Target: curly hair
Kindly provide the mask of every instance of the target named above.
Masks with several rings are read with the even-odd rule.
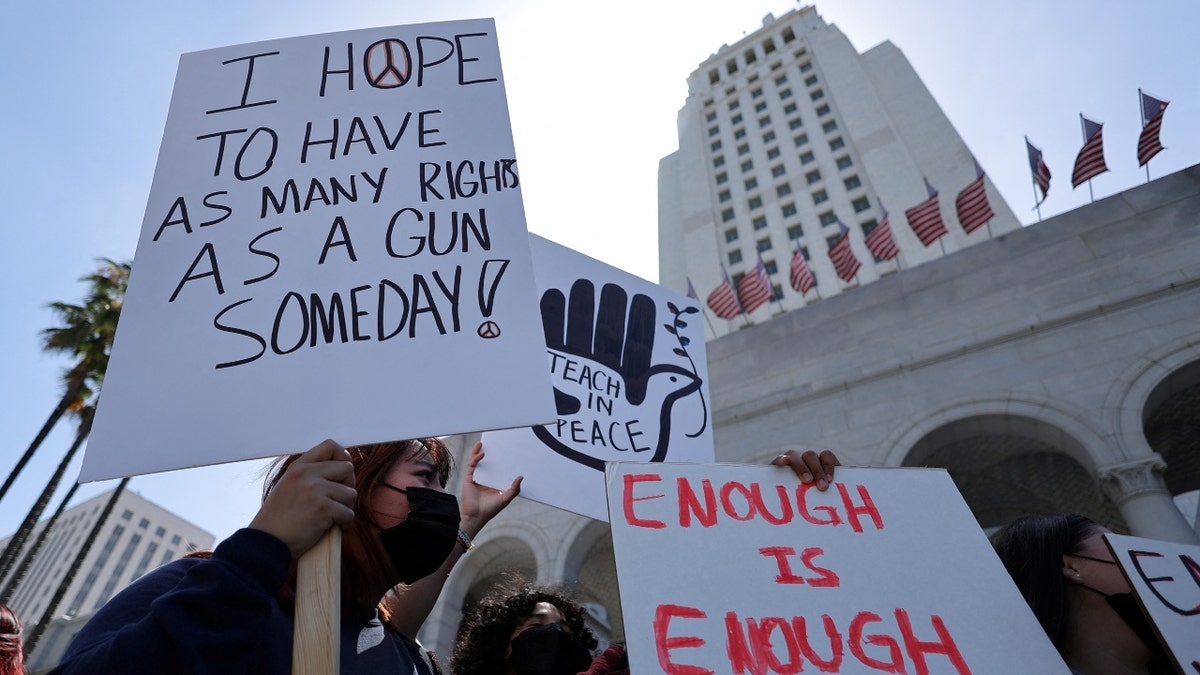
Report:
[[[0,604],[0,675],[20,675],[25,672],[23,667],[22,644],[22,628],[20,620],[7,606]]]
[[[543,602],[551,604],[562,613],[573,641],[588,654],[597,647],[598,641],[585,622],[585,610],[570,598],[567,589],[557,586],[535,586],[518,577],[514,577],[490,591],[464,619],[460,629],[460,637],[454,649],[451,661],[451,671],[457,675],[502,675],[506,668],[506,653],[512,632],[533,613],[537,604]],[[589,656],[571,672],[582,672],[590,666]]]

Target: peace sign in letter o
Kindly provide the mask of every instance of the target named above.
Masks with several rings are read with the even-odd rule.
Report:
[[[387,89],[400,87],[407,83],[411,75],[411,62],[409,49],[403,41],[392,38],[378,41],[369,46],[364,54],[364,70],[370,85],[376,88]]]

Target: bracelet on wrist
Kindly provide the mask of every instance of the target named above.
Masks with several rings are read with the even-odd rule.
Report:
[[[457,542],[463,546],[464,552],[469,551],[474,548],[473,540],[465,533],[460,528],[457,532]]]

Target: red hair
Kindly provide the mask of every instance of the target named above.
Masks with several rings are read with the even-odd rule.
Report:
[[[17,616],[7,606],[0,604],[0,675],[22,675],[25,671],[23,665],[22,642],[22,626]]]

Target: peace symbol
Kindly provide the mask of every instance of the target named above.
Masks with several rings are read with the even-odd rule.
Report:
[[[387,89],[403,86],[411,77],[411,59],[407,45],[399,39],[385,39],[372,44],[364,53],[364,68],[369,82],[373,87]]]
[[[498,337],[501,332],[497,323],[489,320],[481,324],[476,332],[481,338],[490,339]]]

